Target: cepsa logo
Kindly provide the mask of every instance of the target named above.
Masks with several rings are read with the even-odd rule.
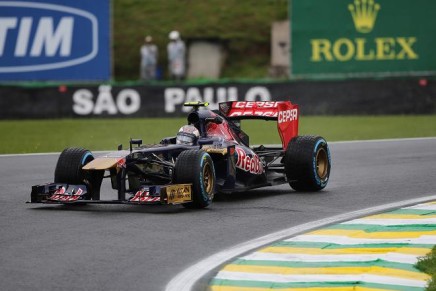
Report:
[[[277,107],[280,102],[268,101],[260,101],[254,102],[252,101],[246,102],[240,101],[242,102],[235,102],[232,109],[228,114],[229,117],[246,116],[254,116],[273,117],[277,117]]]
[[[98,25],[97,18],[87,11],[67,6],[44,3],[12,1],[1,1],[0,6],[0,73],[11,73],[39,71],[63,68],[80,64],[92,59],[98,54]]]
[[[290,110],[280,111],[278,114],[278,123],[280,124],[286,122],[291,122],[298,119],[298,110],[296,109],[288,109]]]
[[[236,102],[234,106],[236,108],[276,108],[279,103],[279,102],[268,101],[268,102],[259,101],[257,102]]]

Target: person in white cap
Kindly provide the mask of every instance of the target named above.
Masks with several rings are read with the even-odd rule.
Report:
[[[170,41],[167,47],[169,67],[170,77],[176,80],[183,80],[185,77],[185,70],[186,72],[185,63],[185,57],[186,51],[185,44],[182,40],[178,31],[171,31],[169,34]]]
[[[153,42],[153,38],[149,35],[145,37],[144,42],[140,49],[141,59],[140,76],[142,80],[152,80],[156,79],[156,70],[158,55],[158,51],[157,47]]]

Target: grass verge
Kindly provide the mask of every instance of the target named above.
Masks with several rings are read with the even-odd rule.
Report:
[[[434,246],[431,252],[427,256],[420,258],[416,266],[420,270],[432,276],[432,278],[426,290],[427,291],[436,291],[436,246]]]
[[[144,143],[157,143],[164,137],[175,135],[180,127],[187,122],[185,118],[152,118],[148,119],[74,119],[46,120],[0,121],[0,154],[18,153],[59,152],[69,146],[79,146],[94,150],[107,150],[116,149],[118,144],[123,144],[126,149],[130,137],[135,138],[142,138]],[[418,116],[407,116],[304,116],[300,118],[300,135],[309,134],[321,135],[329,141],[358,140],[393,138],[426,137],[436,137],[436,115]],[[250,144],[265,144],[280,143],[275,121],[253,121],[243,121],[242,128],[250,135]]]

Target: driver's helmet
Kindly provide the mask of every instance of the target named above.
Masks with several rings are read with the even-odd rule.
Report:
[[[192,145],[196,144],[197,141],[200,135],[199,131],[198,130],[195,126],[191,125],[186,125],[182,126],[177,134],[176,139],[176,143],[179,144]]]

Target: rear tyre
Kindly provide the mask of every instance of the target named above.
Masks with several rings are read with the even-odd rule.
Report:
[[[318,191],[326,187],[329,180],[331,165],[331,157],[328,145],[326,140],[319,136],[297,136],[290,141],[286,149],[284,161],[286,175],[290,185],[295,191]]]
[[[86,171],[82,170],[82,167],[93,160],[94,160],[94,157],[90,151],[82,148],[66,148],[59,157],[55,170],[54,179],[55,183],[61,183],[77,185],[86,185],[88,190],[89,195],[88,199],[98,200],[100,195],[100,189],[104,171]]]
[[[188,183],[192,183],[192,202],[184,203],[183,206],[187,208],[204,208],[210,205],[213,199],[215,191],[215,173],[213,161],[209,154],[201,150],[185,150],[178,157],[175,165],[174,176],[173,180],[175,184]]]

